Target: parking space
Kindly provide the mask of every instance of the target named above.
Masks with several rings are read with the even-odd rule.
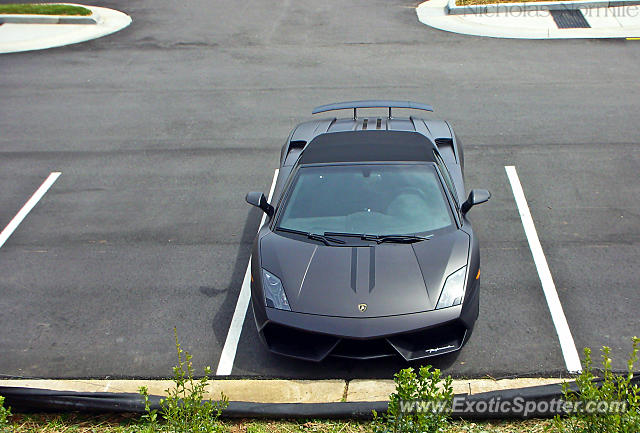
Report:
[[[482,269],[480,315],[472,337],[460,354],[434,358],[426,361],[457,377],[480,377],[486,375],[494,377],[512,376],[514,365],[518,365],[518,375],[557,375],[566,371],[565,364],[553,324],[507,178],[504,172],[504,165],[509,163],[511,156],[489,151],[485,146],[465,147],[466,177],[468,188],[488,188],[492,193],[492,198],[488,205],[474,208],[471,217],[481,242],[481,265]],[[399,360],[393,359],[359,362],[331,359],[319,364],[306,363],[271,355],[259,340],[250,308],[244,325],[232,374],[305,378],[350,378],[389,377],[404,365]]]
[[[224,187],[235,178],[232,168],[245,164],[242,152],[226,151],[223,159],[217,151],[183,150],[178,154],[150,150],[143,152],[108,152],[89,155],[52,152],[47,159],[65,170],[64,174],[23,222],[0,251],[4,323],[0,344],[3,348],[2,374],[37,377],[52,371],[58,377],[115,376],[158,377],[166,374],[175,357],[172,338],[172,327],[177,327],[182,343],[191,350],[202,365],[219,356],[231,314],[227,302],[235,302],[229,292],[235,292],[236,263],[248,261],[247,251],[237,247],[251,243],[253,234],[229,227],[229,221],[246,224],[253,233],[258,222],[258,213],[248,213],[245,204],[228,193]],[[11,170],[26,171],[31,158],[9,157]],[[244,176],[245,188],[265,180],[257,174]]]
[[[261,215],[242,200],[248,190],[268,190],[282,143],[293,124],[308,118],[312,106],[339,100],[381,98],[417,100],[435,105],[435,117],[451,120],[464,142],[467,188],[488,188],[493,194],[491,201],[470,211],[481,242],[482,275],[480,316],[471,340],[459,355],[433,359],[433,364],[458,377],[566,374],[566,364],[504,167],[515,165],[577,349],[612,345],[616,368],[622,368],[631,337],[640,331],[634,308],[638,303],[638,147],[640,131],[636,67],[639,45],[606,41],[512,41],[464,37],[430,29],[417,22],[412,2],[354,2],[346,12],[342,3],[296,2],[292,4],[217,2],[215,11],[194,15],[193,10],[210,11],[210,3],[197,0],[189,11],[166,0],[112,1],[105,5],[133,15],[133,25],[110,37],[71,47],[4,57],[0,87],[3,97],[0,112],[0,230],[7,224],[52,171],[63,173],[0,250],[0,375],[40,377],[167,377],[174,363],[173,328],[177,328],[183,347],[193,353],[197,368],[218,365],[245,274],[251,246]],[[272,356],[261,346],[249,311],[244,321],[231,373],[235,375],[311,378],[389,377],[405,365],[399,361],[302,363]]]
[[[552,157],[545,148],[529,149],[527,157],[531,164],[521,164],[521,174],[537,225],[568,321],[580,353],[584,347],[590,347],[596,352],[602,346],[611,346],[614,367],[620,370],[626,369],[627,356],[631,349],[631,338],[639,332],[636,308],[640,301],[640,278],[637,271],[639,252],[638,248],[640,217],[637,213],[640,188],[636,180],[640,167],[638,146],[622,145],[604,147],[598,146],[554,146]]]
[[[605,150],[600,146],[549,146],[515,147],[506,153],[501,149],[476,146],[466,148],[467,180],[469,187],[487,187],[493,192],[490,204],[473,210],[474,227],[481,239],[482,275],[481,315],[471,340],[459,355],[435,358],[428,361],[455,376],[470,377],[488,374],[494,377],[509,376],[514,365],[518,365],[518,375],[549,375],[566,374],[567,364],[520,219],[512,191],[502,167],[513,164],[522,172],[523,186],[556,287],[572,339],[567,345],[570,350],[573,343],[583,359],[582,349],[589,346],[596,352],[603,346],[611,346],[615,369],[624,371],[632,337],[638,334],[638,322],[634,312],[640,298],[636,289],[640,282],[633,268],[638,261],[637,230],[640,220],[633,208],[640,192],[637,183],[623,181],[633,179],[638,170],[638,146],[620,145]],[[388,377],[402,365],[396,360],[381,360],[364,363],[335,360],[316,365],[285,359],[268,354],[258,339],[250,310],[244,328],[233,374],[307,378],[360,377]]]

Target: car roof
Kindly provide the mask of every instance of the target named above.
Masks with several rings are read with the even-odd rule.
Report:
[[[304,149],[297,163],[304,164],[354,162],[413,161],[434,162],[434,144],[422,134],[416,132],[387,130],[361,130],[355,131],[323,133],[312,139]]]

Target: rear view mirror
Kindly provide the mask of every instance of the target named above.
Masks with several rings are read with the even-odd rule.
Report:
[[[274,208],[268,203],[266,198],[264,194],[260,192],[249,192],[246,196],[246,201],[250,204],[259,208],[264,212],[270,217],[272,217],[274,213]]]
[[[475,205],[480,204],[486,202],[490,199],[491,195],[488,190],[480,189],[475,189],[470,192],[467,200],[461,206],[461,213],[465,214]]]

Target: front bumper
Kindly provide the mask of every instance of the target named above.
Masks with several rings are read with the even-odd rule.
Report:
[[[329,356],[357,359],[371,359],[399,355],[407,361],[411,361],[449,353],[461,349],[470,334],[478,314],[478,290],[474,290],[473,297],[460,306],[418,313],[372,318],[350,318],[316,315],[266,308],[266,318],[260,323],[256,318],[259,334],[270,351],[277,354],[304,360],[319,362]]]

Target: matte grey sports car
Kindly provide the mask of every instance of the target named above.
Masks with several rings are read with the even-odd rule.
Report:
[[[258,331],[270,352],[310,361],[320,361],[329,356],[366,359],[398,355],[408,361],[458,351],[469,338],[479,312],[479,246],[467,216],[471,206],[488,201],[490,194],[485,190],[473,190],[465,198],[462,146],[446,121],[413,117],[392,117],[391,108],[433,111],[430,106],[406,101],[354,101],[327,105],[315,108],[312,114],[345,109],[354,110],[350,118],[327,118],[303,123],[294,128],[281,151],[280,166],[271,202],[262,193],[250,191],[245,200],[267,213],[266,222],[260,229],[252,251],[251,268],[252,305]],[[388,108],[388,117],[358,117],[357,108]]]

